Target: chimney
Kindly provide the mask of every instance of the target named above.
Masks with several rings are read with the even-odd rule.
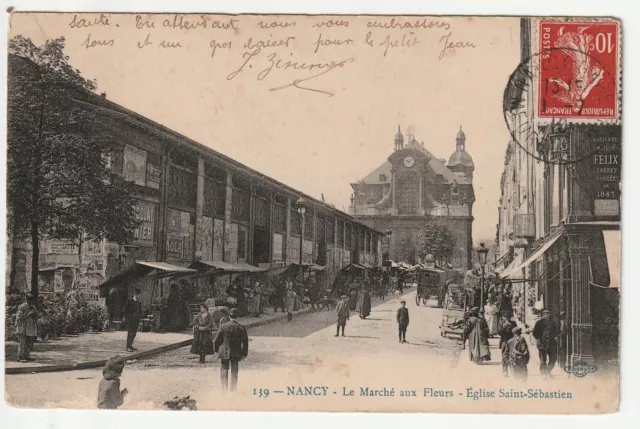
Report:
[[[100,94],[101,97],[105,99],[106,99],[106,94],[107,96],[106,92],[104,92]]]

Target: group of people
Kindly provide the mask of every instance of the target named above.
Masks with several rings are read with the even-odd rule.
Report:
[[[194,321],[194,339],[191,351],[200,355],[200,362],[204,364],[204,356],[217,353],[221,364],[221,383],[223,391],[235,391],[237,386],[239,367],[239,362],[248,356],[248,336],[246,328],[238,322],[239,312],[236,308],[230,309],[227,319],[221,319],[215,337],[213,335],[215,324],[206,304],[201,304],[200,312]],[[120,389],[120,378],[124,369],[125,361],[122,357],[117,356],[107,361],[103,370],[103,377],[99,384],[97,404],[99,409],[116,409],[124,404],[124,398],[128,393],[128,389]]]
[[[463,335],[463,348],[468,343],[470,360],[477,364],[491,360],[491,354],[489,346],[489,339],[494,331],[500,337],[499,346],[501,353],[503,374],[506,378],[510,374],[517,379],[526,380],[528,376],[528,365],[530,358],[529,348],[521,327],[517,325],[512,310],[499,311],[500,319],[496,319],[493,311],[489,314],[477,307],[473,307],[465,317]],[[557,327],[556,323],[551,319],[549,310],[543,310],[541,319],[537,321],[531,332],[536,341],[540,363],[540,372],[543,378],[548,378],[557,360],[557,336],[562,333]]]
[[[336,306],[337,324],[335,337],[342,335],[344,338],[345,334],[345,329],[347,322],[350,318],[350,313],[356,309],[350,307],[350,298],[346,295],[342,295]],[[400,343],[406,343],[406,333],[409,323],[409,312],[406,306],[406,301],[402,300],[401,305],[396,314],[396,320],[398,324],[398,335]],[[371,306],[371,302],[369,297],[367,306],[366,302],[369,292],[365,289],[362,295],[363,299],[359,311],[360,318],[364,319],[370,314]]]

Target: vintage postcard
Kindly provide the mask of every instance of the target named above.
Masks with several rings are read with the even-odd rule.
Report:
[[[613,18],[575,17],[238,15],[118,13],[12,13],[9,19],[6,215],[5,396],[10,407],[29,408],[365,412],[526,413],[614,413],[619,404],[619,359],[622,21]]]

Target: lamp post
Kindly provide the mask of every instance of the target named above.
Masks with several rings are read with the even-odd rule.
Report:
[[[305,205],[306,201],[304,198],[300,197],[295,204],[296,209],[300,216],[300,223],[301,227],[300,234],[300,249],[299,260],[300,268],[301,282],[303,283],[304,279],[303,256],[303,243],[305,228],[305,217],[306,209]]]
[[[480,243],[480,248],[477,249],[478,260],[481,266],[481,304],[480,302],[481,310],[484,305],[484,288],[485,266],[489,249],[485,247],[485,243]]]

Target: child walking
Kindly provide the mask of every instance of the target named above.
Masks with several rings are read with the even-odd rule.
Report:
[[[124,363],[120,357],[116,357],[107,361],[103,370],[103,378],[100,382],[98,396],[98,409],[116,409],[123,404],[123,400],[129,391],[125,388],[121,392],[120,387],[120,377],[124,368]]]

